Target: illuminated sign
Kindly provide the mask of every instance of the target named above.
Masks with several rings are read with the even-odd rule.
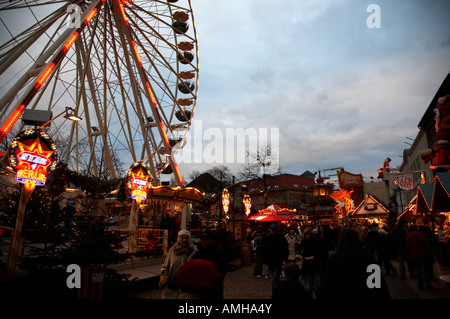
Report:
[[[348,172],[342,171],[344,172],[339,173],[338,177],[339,183],[341,188],[346,188],[350,187],[363,186],[363,178],[362,174],[353,174]]]
[[[251,199],[249,195],[244,195],[243,199],[243,203],[245,208],[245,214],[248,216],[250,214],[251,206]]]
[[[150,177],[147,166],[140,162],[136,163],[132,164],[128,172],[128,186],[131,191],[131,197],[136,200],[139,205],[142,201],[147,199],[148,190],[150,183]]]
[[[228,214],[229,206],[229,194],[227,189],[224,189],[222,195],[222,200],[223,210],[226,216],[227,212]]]
[[[56,146],[47,133],[39,130],[34,130],[30,129],[19,133],[10,144],[8,158],[11,166],[14,170],[16,174],[16,181],[25,184],[28,188],[32,189],[36,186],[44,186],[48,176],[55,168],[57,164],[57,155]]]

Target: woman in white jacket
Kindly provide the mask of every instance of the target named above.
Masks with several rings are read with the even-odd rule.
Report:
[[[159,287],[163,289],[163,299],[177,299],[178,295],[177,278],[178,272],[181,267],[186,261],[190,260],[197,251],[197,249],[191,240],[190,232],[186,230],[181,230],[178,234],[177,242],[170,248],[161,269]]]
[[[289,254],[288,261],[295,262],[295,257],[297,254],[297,245],[300,244],[301,239],[299,235],[295,230],[295,228],[291,226],[289,229],[289,231],[285,236],[286,239],[288,243],[289,249]]]

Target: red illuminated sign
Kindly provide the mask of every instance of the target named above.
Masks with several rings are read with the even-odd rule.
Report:
[[[18,134],[12,142],[11,142],[9,150],[9,163],[16,173],[16,181],[25,184],[29,187],[34,188],[34,186],[41,186],[45,185],[48,175],[55,169],[57,162],[57,153],[55,144],[46,133],[39,130],[27,130]]]
[[[244,195],[243,202],[245,208],[245,212],[247,216],[250,214],[251,206],[251,199],[249,195]]]
[[[227,189],[224,189],[222,195],[222,202],[223,208],[225,215],[226,215],[229,209],[229,202],[230,204],[229,197],[229,193]]]
[[[148,169],[145,164],[139,162],[131,165],[131,166],[128,172],[128,186],[131,191],[131,197],[136,200],[139,205],[142,200],[147,199],[148,188],[150,184],[150,176],[148,172]]]

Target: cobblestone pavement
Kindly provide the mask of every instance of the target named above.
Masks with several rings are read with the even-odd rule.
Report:
[[[225,278],[224,285],[224,299],[271,299],[271,278],[267,279],[263,277],[257,278],[253,277],[253,270],[255,263],[249,265],[244,267],[240,267],[236,270],[228,272]],[[450,289],[438,279],[432,282],[434,290],[419,290],[417,284],[417,280],[408,278],[405,280],[400,280],[399,274],[393,274],[385,277],[390,293],[392,299],[450,299]],[[161,290],[158,288],[151,288],[147,290],[133,295],[132,298],[145,299],[161,299]],[[443,269],[442,274],[447,274],[448,269]],[[395,260],[392,264],[397,268]]]

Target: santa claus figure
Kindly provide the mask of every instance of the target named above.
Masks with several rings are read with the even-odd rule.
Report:
[[[386,171],[386,173],[389,173],[390,171],[389,162],[390,164],[391,160],[389,157],[385,159],[383,165],[383,166]]]
[[[434,157],[432,161],[431,169],[436,169],[446,171],[450,171],[450,95],[448,95],[439,99],[436,109],[434,110],[435,114],[435,128],[437,133],[435,146],[434,151]]]

